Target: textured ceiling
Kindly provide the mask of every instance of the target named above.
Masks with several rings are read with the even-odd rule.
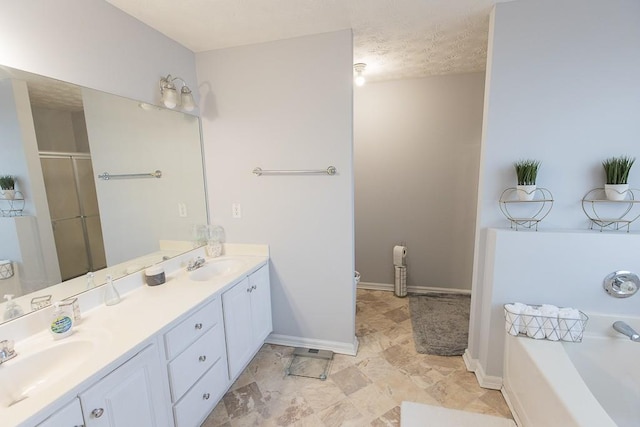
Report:
[[[28,89],[31,106],[68,111],[79,111],[83,110],[81,88],[78,86],[50,78],[18,70],[3,66],[0,66],[0,79],[5,78],[11,78],[26,81]]]
[[[354,35],[354,62],[367,63],[365,74],[370,81],[424,77],[434,75],[481,71],[485,69],[490,10],[498,0],[180,0],[106,0],[113,5],[196,52],[263,42],[352,28]]]

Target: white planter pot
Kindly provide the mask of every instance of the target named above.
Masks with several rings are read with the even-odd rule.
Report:
[[[537,188],[535,184],[533,185],[517,185],[517,191],[518,199],[521,201],[529,201],[533,200],[535,195],[536,189]]]
[[[613,201],[621,201],[626,199],[629,188],[629,184],[605,184],[605,194],[607,199]]]
[[[16,191],[14,190],[3,190],[2,193],[5,199],[9,200],[13,200],[15,199]]]

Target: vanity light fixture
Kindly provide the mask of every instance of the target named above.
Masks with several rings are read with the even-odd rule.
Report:
[[[356,74],[355,80],[354,80],[356,85],[358,86],[362,86],[365,84],[366,80],[364,76],[363,77],[363,73],[366,67],[366,63],[358,63],[354,64],[354,70]]]
[[[160,79],[160,91],[163,104],[168,108],[172,109],[180,105],[183,110],[188,111],[192,111],[195,107],[195,102],[191,91],[182,78],[178,77],[173,77],[170,74]],[[182,84],[179,97],[176,87],[174,83],[177,79]]]

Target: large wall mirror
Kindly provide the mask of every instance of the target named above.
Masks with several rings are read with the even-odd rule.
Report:
[[[11,320],[17,313],[5,309],[15,303],[24,314],[36,309],[41,298],[51,295],[52,301],[64,299],[104,283],[106,274],[118,278],[128,274],[139,274],[145,267],[192,249],[194,240],[193,230],[208,222],[199,117],[159,107],[17,70],[0,66],[0,176],[12,175],[16,178],[16,193],[0,191],[0,297],[14,295],[13,304],[0,303],[0,322]]]

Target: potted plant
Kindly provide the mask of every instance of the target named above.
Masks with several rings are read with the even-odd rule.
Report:
[[[628,182],[628,176],[635,159],[625,156],[618,157],[612,157],[605,160],[602,164],[606,175],[605,194],[608,200],[620,201],[626,198],[629,187]]]
[[[6,199],[13,200],[15,197],[15,180],[13,176],[9,175],[0,176],[0,187],[3,191],[3,194]]]
[[[533,200],[536,190],[536,180],[538,171],[541,163],[540,161],[527,159],[518,161],[514,165],[517,177],[517,191],[518,199],[522,201],[528,201]]]

